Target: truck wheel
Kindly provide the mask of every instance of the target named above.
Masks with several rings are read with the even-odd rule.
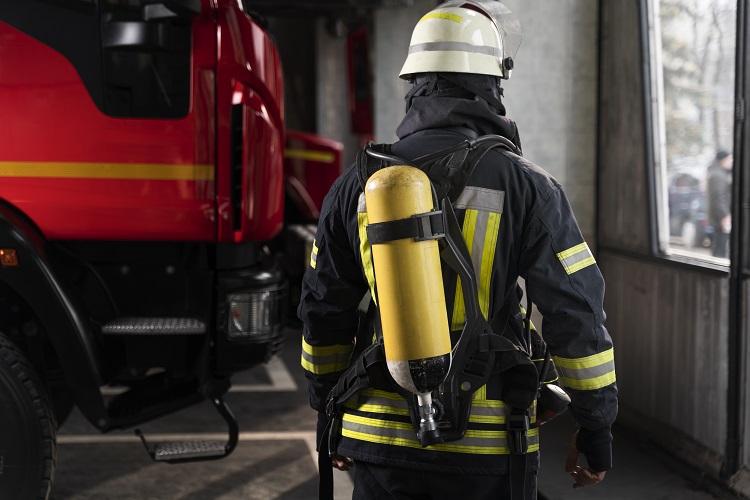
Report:
[[[20,350],[4,336],[0,333],[0,410],[0,493],[1,499],[35,500],[47,500],[51,494],[56,458],[56,424],[54,414],[45,391],[34,369]]]

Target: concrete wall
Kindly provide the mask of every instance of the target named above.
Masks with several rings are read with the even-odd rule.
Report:
[[[349,103],[348,104],[347,50],[346,37],[339,37],[332,35],[326,27],[326,20],[320,19],[316,22],[315,38],[317,61],[316,85],[317,103],[316,118],[318,134],[340,141],[344,145],[343,168],[346,169],[353,160],[361,142],[356,135],[351,133]]]
[[[597,76],[597,48],[598,4],[597,0],[505,0],[506,5],[517,15],[523,26],[524,40],[516,59],[516,69],[511,80],[506,85],[506,104],[510,115],[519,125],[525,156],[551,172],[565,187],[585,236],[593,245],[594,239]],[[418,0],[413,7],[384,9],[377,12],[374,19],[375,36],[374,51],[375,76],[376,140],[389,141],[394,140],[394,132],[404,113],[403,97],[407,88],[397,77],[407,50],[411,32],[418,19],[437,3],[430,0]]]
[[[421,16],[436,5],[436,0],[417,0],[413,6],[408,8],[390,8],[377,10],[374,19],[374,56],[375,78],[374,86],[375,106],[375,140],[379,142],[391,142],[396,139],[395,130],[402,119],[405,111],[404,96],[408,90],[409,85],[398,77],[400,71],[407,53],[412,30]]]

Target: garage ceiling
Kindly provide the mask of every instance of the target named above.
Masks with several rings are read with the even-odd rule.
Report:
[[[415,0],[244,0],[245,10],[252,11],[268,16],[281,15],[287,16],[304,15],[339,16],[354,11],[363,11],[383,7],[405,7],[413,4]]]

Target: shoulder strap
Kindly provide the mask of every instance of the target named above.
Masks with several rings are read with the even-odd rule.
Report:
[[[363,191],[369,177],[377,171],[389,165],[395,164],[410,165],[422,169],[436,186],[439,195],[448,195],[452,201],[460,194],[474,169],[489,151],[493,149],[498,149],[510,152],[520,156],[522,151],[510,140],[500,135],[490,135],[478,136],[472,130],[467,139],[447,148],[420,156],[411,161],[392,154],[392,144],[370,144],[358,152],[356,159],[357,174],[360,185]]]
[[[451,201],[455,201],[463,190],[475,168],[479,164],[489,151],[495,149],[512,153],[520,156],[521,152],[513,142],[501,135],[484,135],[465,140],[449,148],[417,157],[413,161],[420,165],[428,174],[435,185],[440,198],[447,196]]]
[[[371,143],[357,153],[356,160],[356,164],[358,179],[363,192],[368,178],[379,170],[387,166],[396,164],[413,166],[419,168],[421,168],[413,162],[397,156],[392,153],[392,144],[375,144]]]

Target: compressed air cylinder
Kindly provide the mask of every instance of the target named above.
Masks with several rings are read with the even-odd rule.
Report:
[[[438,244],[436,240],[419,241],[409,238],[371,245],[385,352],[389,372],[400,386],[415,394],[428,393],[438,387],[449,371],[451,359],[451,345],[443,285]],[[430,181],[420,169],[407,166],[393,166],[381,169],[371,176],[366,185],[365,196],[369,223],[392,221],[432,211],[433,203]]]

